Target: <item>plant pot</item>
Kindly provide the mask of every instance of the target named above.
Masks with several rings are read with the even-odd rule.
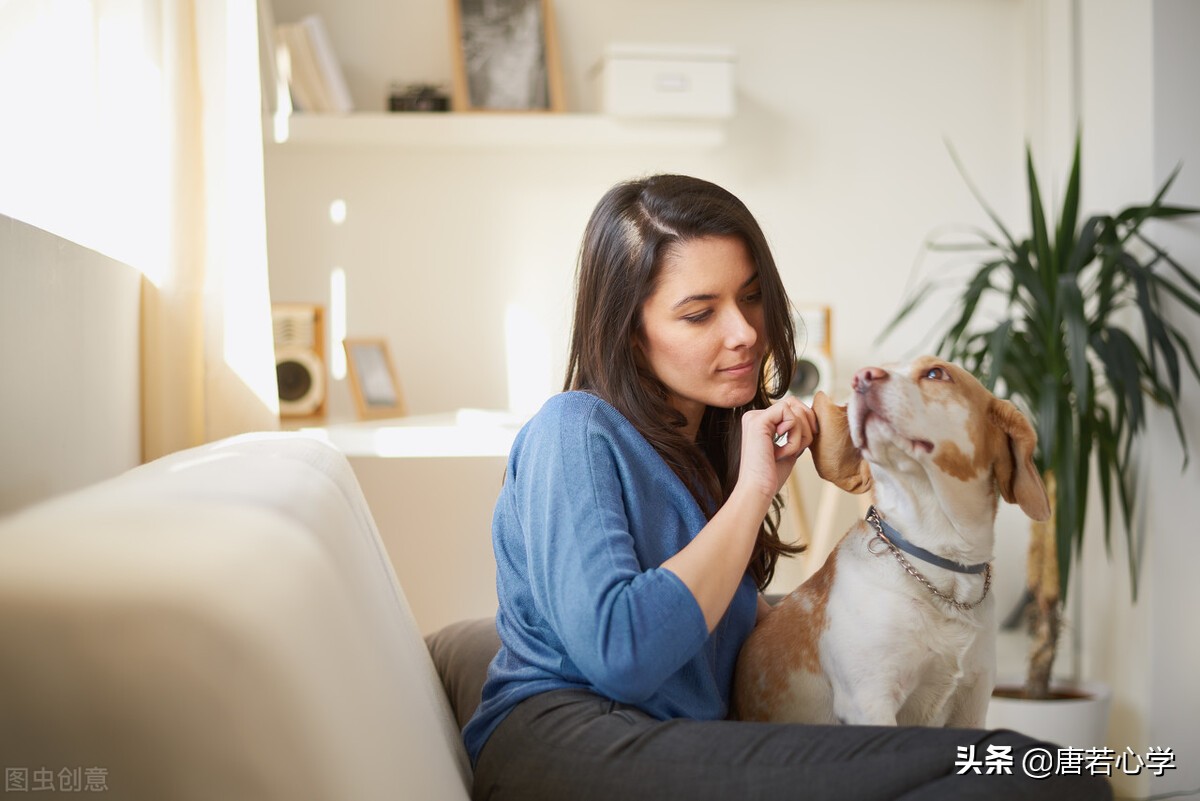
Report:
[[[1016,682],[998,684],[991,698],[986,720],[987,727],[1009,729],[1065,747],[1083,748],[1102,747],[1106,742],[1111,695],[1111,689],[1102,683],[1086,682],[1075,685],[1056,685],[1051,688],[1052,698],[1044,700],[1033,700],[1020,697],[1004,697],[1006,693],[1020,694],[1023,686]]]

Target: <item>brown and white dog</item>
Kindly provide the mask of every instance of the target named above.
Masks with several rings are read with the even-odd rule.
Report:
[[[819,475],[852,493],[874,490],[876,518],[856,523],[834,549],[820,570],[776,606],[755,629],[740,653],[734,688],[734,711],[741,719],[791,722],[982,727],[994,680],[995,642],[994,601],[989,592],[998,494],[1037,521],[1051,514],[1046,492],[1032,460],[1037,434],[1013,404],[995,397],[965,369],[929,356],[909,363],[862,369],[854,377],[848,406],[837,406],[820,392],[813,402],[820,429],[811,449]]]

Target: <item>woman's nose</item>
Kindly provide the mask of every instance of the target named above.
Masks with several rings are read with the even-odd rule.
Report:
[[[728,315],[726,334],[727,345],[732,349],[751,346],[757,341],[758,333],[753,324],[738,310],[734,310]]]

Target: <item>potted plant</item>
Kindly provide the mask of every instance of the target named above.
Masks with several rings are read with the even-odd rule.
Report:
[[[971,229],[967,242],[935,237],[925,244],[930,251],[970,252],[973,276],[957,289],[957,318],[942,333],[936,351],[966,367],[993,391],[1016,402],[1032,418],[1040,439],[1036,459],[1054,509],[1050,521],[1032,526],[1026,577],[1033,638],[1023,696],[1034,699],[1051,698],[1051,676],[1071,566],[1080,551],[1092,478],[1102,494],[1105,540],[1110,557],[1114,509],[1118,509],[1126,539],[1132,595],[1136,602],[1138,570],[1134,510],[1136,485],[1131,479],[1130,450],[1146,422],[1147,400],[1164,406],[1172,413],[1187,464],[1187,447],[1178,407],[1181,372],[1186,368],[1200,380],[1200,368],[1186,338],[1163,316],[1161,301],[1167,295],[1200,316],[1200,283],[1147,236],[1146,222],[1200,213],[1200,209],[1166,205],[1163,200],[1178,167],[1148,205],[1133,205],[1112,214],[1096,214],[1080,221],[1080,141],[1076,139],[1072,166],[1055,228],[1047,221],[1030,151],[1025,149],[1031,232],[1019,238],[1011,233],[971,183],[952,148],[951,156],[997,231]],[[927,278],[885,329],[884,336],[929,299],[935,283]]]

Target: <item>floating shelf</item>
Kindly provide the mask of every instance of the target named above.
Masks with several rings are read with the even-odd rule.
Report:
[[[278,146],[305,145],[337,146],[362,145],[421,148],[603,148],[658,147],[704,149],[719,146],[725,140],[725,124],[719,120],[625,120],[598,114],[524,113],[440,113],[401,112],[397,113],[311,114],[294,114],[289,117],[264,120],[265,135]]]

